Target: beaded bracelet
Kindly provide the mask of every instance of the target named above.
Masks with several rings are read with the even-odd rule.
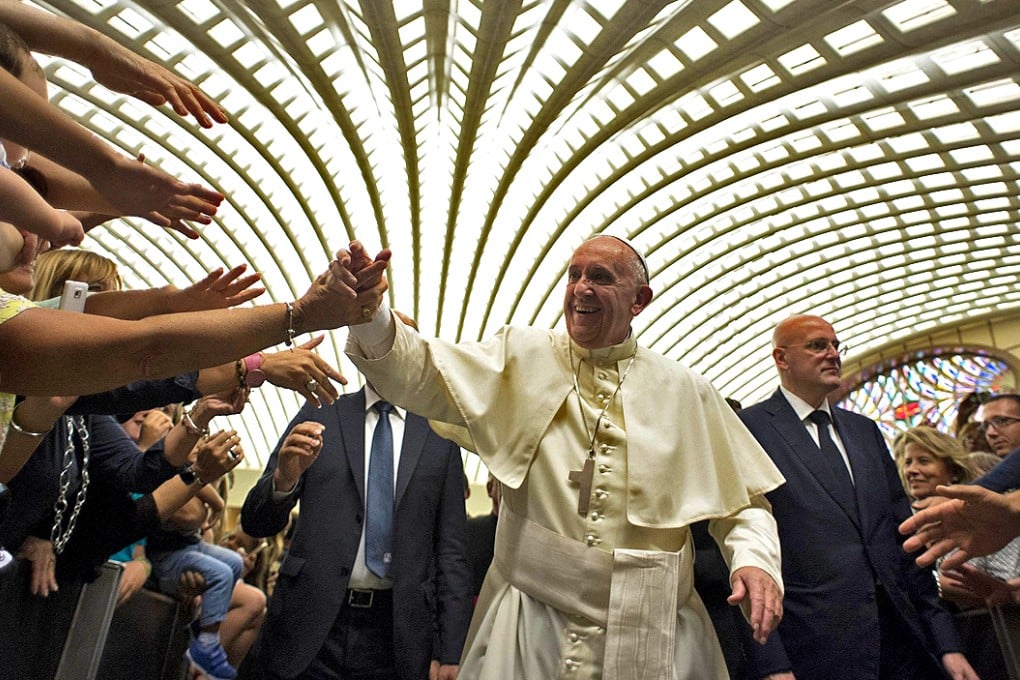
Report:
[[[10,422],[10,428],[14,431],[25,436],[36,438],[41,438],[47,435],[50,431],[52,429],[41,432],[36,432],[27,430],[18,425],[15,419],[16,416],[21,403],[18,403],[12,410]]]

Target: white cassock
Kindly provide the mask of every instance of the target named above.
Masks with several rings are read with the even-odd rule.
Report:
[[[391,319],[386,309],[368,325],[352,327],[346,353],[385,399],[431,419],[434,430],[479,455],[504,488],[494,559],[483,586],[463,654],[459,678],[466,680],[598,679],[613,680],[702,680],[728,677],[709,617],[692,587],[693,553],[688,524],[707,518],[732,572],[744,566],[760,567],[782,587],[779,542],[775,523],[763,494],[784,483],[783,477],[723,399],[706,380],[681,365],[637,345],[633,338],[613,347],[589,351],[572,344],[566,334],[547,330],[507,327],[486,343],[453,343],[423,337]],[[579,514],[579,484],[568,477],[586,462],[593,428],[608,403],[594,436],[594,475],[585,515]],[[574,392],[575,375],[581,399]]]

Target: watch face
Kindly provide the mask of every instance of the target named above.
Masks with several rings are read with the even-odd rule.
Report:
[[[183,482],[190,485],[190,484],[194,483],[197,478],[196,474],[194,472],[190,466],[189,466],[180,471],[179,475]]]
[[[245,384],[249,387],[260,387],[265,381],[265,373],[260,369],[252,369],[247,372],[245,376]]]

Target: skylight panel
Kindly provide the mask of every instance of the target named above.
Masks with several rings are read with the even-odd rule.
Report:
[[[157,33],[145,43],[146,47],[152,52],[154,57],[158,60],[165,60],[169,61],[174,56],[178,54],[183,45],[182,41],[175,36],[165,33]]]
[[[257,64],[261,63],[266,59],[266,55],[259,44],[253,41],[249,41],[241,45],[231,53],[233,57],[241,66],[248,70],[253,69]]]
[[[885,108],[863,114],[861,117],[863,123],[868,126],[871,130],[877,132],[886,130],[903,125],[904,121],[901,114],[894,109],[889,108]]]
[[[860,136],[860,131],[856,124],[849,120],[841,120],[823,124],[820,129],[822,133],[833,143],[841,143]]]
[[[306,35],[316,31],[323,27],[325,23],[323,18],[314,3],[307,3],[304,7],[289,15],[290,22],[297,32],[301,35]]]
[[[681,111],[693,120],[699,120],[712,114],[714,110],[699,92],[690,92],[679,100],[677,105]]]
[[[979,107],[987,107],[1020,99],[1020,85],[1009,78],[964,89],[963,94]]]
[[[891,137],[887,141],[890,148],[897,153],[904,154],[928,148],[928,144],[926,139],[921,133],[908,133],[908,134]]]
[[[626,84],[639,95],[643,95],[653,90],[658,84],[654,78],[643,68],[637,68],[627,76]]]
[[[420,14],[414,18],[399,26],[398,33],[401,44],[407,49],[411,49],[411,47],[417,43],[424,43],[425,27],[425,20]]]
[[[939,95],[924,100],[909,102],[908,106],[915,116],[921,120],[929,120],[940,117],[951,115],[959,112],[959,108],[955,102],[949,97],[945,95]]]
[[[967,181],[977,183],[1001,177],[1001,170],[998,166],[987,165],[974,168],[966,168],[960,172]],[[975,194],[981,194],[983,187],[976,186],[971,188]]]
[[[675,45],[692,61],[696,61],[708,54],[718,47],[717,43],[699,26],[695,26],[677,40]]]
[[[569,34],[576,37],[584,44],[591,44],[602,31],[603,26],[581,6],[572,3],[565,11],[559,25]]]
[[[798,120],[806,120],[813,117],[824,115],[828,110],[823,103],[816,99],[812,99],[798,104],[792,108],[792,113],[796,116]]]
[[[318,59],[336,47],[336,42],[331,32],[328,28],[324,28],[317,33],[306,40],[306,44],[309,49]]]
[[[791,75],[798,76],[825,65],[827,62],[817,50],[810,44],[805,44],[778,57],[779,62]]]
[[[906,0],[884,10],[882,14],[901,32],[906,33],[956,15],[956,10],[945,0]]]
[[[941,187],[952,186],[956,184],[956,180],[952,173],[945,172],[929,174],[919,176],[917,179],[926,189],[933,189]]]
[[[975,40],[965,43],[956,45],[934,52],[931,56],[933,63],[947,75],[953,75],[1000,62],[999,57],[993,52],[983,40]]]
[[[196,24],[200,25],[204,24],[219,15],[219,9],[209,0],[182,0],[176,4],[176,9]]]
[[[707,18],[708,22],[717,30],[727,38],[732,39],[759,23],[760,19],[739,0],[734,0]]]
[[[125,7],[120,11],[109,19],[110,26],[118,30],[132,40],[136,40],[142,35],[155,29],[153,25],[146,17],[129,7]]]
[[[822,147],[822,142],[817,136],[810,132],[804,132],[793,138],[789,142],[795,152],[803,154]]]
[[[985,118],[985,122],[993,132],[1000,134],[1020,131],[1020,111],[1011,111],[1005,113]],[[1003,142],[1004,147],[1007,142]]]
[[[943,144],[952,145],[964,141],[980,138],[980,134],[973,124],[969,122],[959,123],[935,128],[931,131]]]
[[[826,43],[841,57],[845,57],[882,43],[883,39],[866,20],[860,20],[831,33],[824,38]]]
[[[225,48],[229,48],[244,39],[244,33],[229,19],[225,19],[209,29],[208,34],[217,44]]]
[[[774,131],[787,126],[791,123],[785,115],[780,113],[763,120],[760,125],[762,130],[766,132]]]
[[[838,87],[830,95],[834,104],[841,108],[849,108],[873,100],[875,96],[868,86],[859,81],[859,77],[852,80],[849,78],[839,80],[848,82],[845,83],[841,82],[842,87]]]
[[[955,149],[949,152],[950,157],[960,164],[966,164],[984,161],[990,161],[994,160],[994,155],[986,145],[976,145],[959,149]]]
[[[684,65],[676,56],[670,48],[664,48],[646,62],[645,65],[649,69],[663,79],[671,77],[684,69]]]
[[[762,0],[763,4],[765,4],[774,14],[793,2],[795,0]]]
[[[767,64],[762,63],[742,73],[740,77],[747,87],[756,93],[763,91],[782,82],[781,80]]]
[[[930,81],[929,76],[910,59],[905,59],[892,64],[881,73],[877,74],[877,84],[889,93],[893,93],[922,85]]]
[[[709,88],[709,94],[721,108],[737,102],[744,98],[743,94],[732,82],[727,80]]]
[[[908,168],[917,173],[926,173],[938,169],[942,169],[945,165],[941,157],[937,154],[926,154],[919,156],[909,158],[904,161]]]

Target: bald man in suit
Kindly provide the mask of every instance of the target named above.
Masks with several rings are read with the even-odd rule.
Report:
[[[918,568],[901,548],[897,525],[911,514],[890,453],[876,425],[867,418],[830,405],[826,397],[840,386],[842,348],[831,325],[820,317],[804,315],[782,321],[775,330],[772,355],[780,376],[781,387],[767,400],[738,413],[788,481],[767,495],[778,524],[783,560],[785,617],[764,645],[747,644],[751,677],[790,680],[929,680],[940,677],[973,680],[977,677],[962,653],[950,613],[941,605],[932,572]]]

